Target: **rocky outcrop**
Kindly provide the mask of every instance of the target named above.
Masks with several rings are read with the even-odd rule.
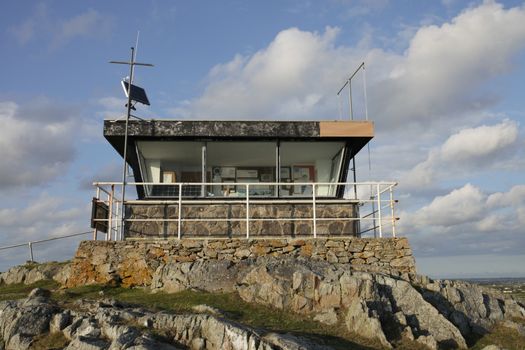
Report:
[[[29,262],[24,265],[15,266],[7,271],[0,274],[0,284],[17,284],[22,283],[29,285],[41,280],[54,280],[61,284],[65,283],[69,276],[69,271],[70,265],[67,263],[50,262],[41,264]]]
[[[51,333],[61,333],[68,340],[65,349],[78,350],[104,349],[163,350],[190,349],[228,350],[313,349],[327,349],[305,339],[290,335],[256,331],[248,327],[208,314],[174,314],[163,312],[153,312],[123,304],[113,300],[93,301],[79,300],[69,308],[51,301],[47,290],[35,289],[26,300],[0,302],[0,336],[6,350],[29,349],[38,337]],[[154,333],[163,334],[162,340]]]
[[[284,240],[224,240],[185,240],[174,242],[82,242],[67,274],[65,268],[54,276],[69,276],[62,283],[69,287],[93,283],[148,287],[152,292],[177,292],[189,289],[215,293],[236,293],[245,301],[259,304],[308,316],[327,325],[341,328],[362,338],[368,338],[380,348],[402,348],[407,342],[431,349],[464,348],[489,331],[497,322],[522,332],[523,327],[513,322],[514,318],[525,319],[524,305],[495,291],[460,281],[434,281],[414,273],[413,259],[406,239],[376,240],[372,239]],[[302,340],[289,336],[274,335],[268,336],[222,319],[220,311],[207,307],[198,308],[208,314],[187,316],[149,313],[143,310],[141,314],[117,303],[106,310],[124,308],[124,314],[135,313],[132,318],[156,329],[175,328],[181,335],[173,336],[178,345],[201,349],[225,347],[232,349],[242,343],[245,348],[262,349],[276,347],[286,349],[316,348],[317,345],[301,345]],[[83,346],[109,346],[117,339],[106,334],[99,317],[85,319],[85,315],[76,323],[71,320],[75,313],[45,302],[24,301],[36,305],[34,313],[53,314],[52,319],[43,321],[52,330],[59,330],[69,339],[71,348]],[[34,322],[34,329],[27,332],[17,332],[17,324],[9,321],[7,326],[0,326],[4,339],[21,348],[30,343],[35,334],[45,332],[46,327]],[[20,311],[24,304],[9,302],[0,309],[0,316],[15,320],[23,316],[26,311]],[[7,275],[3,274],[4,281],[27,281],[20,269],[12,269]],[[137,348],[150,346],[146,338],[135,337]],[[222,337],[202,329],[218,328]],[[395,261],[404,260],[409,261],[396,269]],[[196,327],[194,333],[184,333],[183,328]],[[76,328],[90,330],[76,336]],[[105,345],[98,344],[95,340],[101,338]],[[224,338],[226,333],[235,338]],[[365,263],[354,263],[363,259]],[[85,301],[81,309],[88,306]]]
[[[467,340],[485,333],[498,321],[523,333],[523,326],[512,322],[513,318],[525,318],[525,311],[522,305],[495,292],[462,282],[453,281],[433,281],[417,276],[408,281],[398,276],[352,270],[348,265],[298,259],[279,259],[268,257],[252,261],[245,261],[237,264],[227,261],[203,261],[161,265],[153,274],[151,290],[172,292],[188,289],[216,292],[237,292],[243,300],[311,316],[317,321],[331,325],[344,325],[348,331],[372,340],[384,348],[397,347],[407,340],[418,342],[430,349],[467,347]],[[130,337],[137,343],[125,343],[138,349],[159,348],[172,349],[173,344],[160,344],[135,329],[117,327],[113,323],[133,320],[150,328],[177,330],[181,335],[173,338],[179,345],[185,344],[191,348],[213,349],[223,347],[236,348],[228,339],[218,340],[214,337],[220,324],[219,333],[243,334],[240,348],[266,349],[275,346],[285,349],[318,348],[315,344],[304,345],[304,340],[280,335],[263,336],[247,328],[221,319],[221,311],[204,306],[193,309],[209,315],[184,315],[156,314],[140,309],[134,309],[115,302],[79,302],[70,310],[50,302],[45,291],[35,290],[26,301],[0,303],[0,334],[8,349],[26,349],[37,335],[47,332],[62,332],[69,341],[69,349],[88,349],[125,348],[119,343]],[[251,337],[261,344],[268,342],[270,347],[251,347]],[[197,327],[193,334],[182,330]],[[227,331],[227,327],[236,327],[234,331]],[[210,334],[203,330],[214,329]],[[119,329],[124,333],[115,335]],[[208,347],[198,347],[205,343]]]
[[[287,238],[273,239],[193,239],[153,241],[82,241],[71,264],[71,276],[66,283],[68,287],[97,283],[120,283],[126,286],[150,286],[154,273],[160,265],[189,262],[220,261],[235,264],[266,257],[302,257],[315,261],[327,261],[331,263],[342,263],[350,265],[355,269],[387,273],[396,275],[404,274],[407,279],[409,274],[415,273],[415,263],[407,238],[386,238],[382,239],[360,238],[334,238],[298,239]]]
[[[148,286],[152,291],[177,292],[188,289],[210,292],[234,292],[246,301],[307,315],[328,325],[341,325],[351,332],[370,339],[384,347],[395,347],[406,341],[413,341],[432,349],[443,348],[465,348],[467,343],[485,333],[497,322],[525,316],[523,305],[496,293],[463,282],[435,281],[415,275],[414,262],[407,239],[369,239],[339,238],[321,239],[310,240],[296,239],[237,240],[232,239],[212,240],[191,240],[155,242],[128,241],[122,242],[82,242],[71,267],[71,276],[66,282],[67,287],[92,283],[116,283],[128,286]]]
[[[525,318],[525,311],[523,305],[513,299],[506,298],[500,293],[494,290],[477,285],[459,281],[442,280],[440,281],[431,281],[425,278],[420,277],[414,284],[419,288],[424,299],[434,306],[440,313],[446,317],[464,334],[468,336],[486,334],[495,322],[506,319],[521,318]]]
[[[443,348],[465,348],[468,341],[484,334],[497,322],[514,318],[525,318],[525,309],[521,304],[498,293],[462,282],[434,281],[416,276],[406,280],[400,276],[354,270],[348,264],[332,264],[322,261],[313,261],[302,258],[277,258],[268,257],[239,263],[203,261],[183,263],[171,263],[160,266],[153,275],[151,289],[155,291],[177,292],[186,289],[195,289],[211,292],[237,292],[243,300],[311,316],[317,320],[330,325],[343,324],[349,331],[373,340],[385,347],[394,347],[408,340],[420,343],[432,349]],[[450,299],[454,294],[457,299]]]

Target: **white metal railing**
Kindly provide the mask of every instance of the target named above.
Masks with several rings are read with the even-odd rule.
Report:
[[[108,208],[108,219],[105,220],[95,219],[94,222],[104,222],[108,225],[106,230],[104,240],[123,240],[122,215],[122,201],[117,199],[115,186],[119,184],[122,189],[122,183],[96,183],[96,195],[95,197],[97,201],[105,204]],[[97,230],[96,227],[93,231],[93,240],[97,240]],[[106,199],[101,198],[103,195]]]
[[[188,235],[183,232],[183,222],[245,222],[245,237],[250,239],[250,223],[257,221],[307,221],[312,222],[312,232],[314,238],[318,236],[318,222],[327,221],[345,221],[358,222],[358,229],[356,233],[360,236],[366,234],[381,237],[389,233],[392,237],[396,237],[396,221],[400,219],[395,216],[395,210],[394,187],[398,184],[394,182],[335,182],[313,183],[286,183],[270,182],[248,183],[244,182],[230,183],[203,182],[195,183],[165,183],[143,182],[127,182],[126,185],[150,187],[157,186],[169,186],[176,189],[174,197],[156,199],[150,197],[144,200],[125,200],[123,209],[122,201],[118,199],[117,190],[122,190],[122,182],[93,182],[96,189],[96,200],[107,205],[109,215],[107,219],[95,219],[96,222],[106,222],[107,226],[106,240],[119,240],[124,239],[125,223],[140,222],[177,222],[177,232],[172,234],[179,239]],[[242,204],[245,208],[246,213],[244,218],[184,218],[182,208],[186,205],[196,204]],[[250,207],[255,204],[308,204],[312,206],[312,217],[281,217],[263,218],[250,216]],[[177,204],[177,218],[127,218],[122,216],[126,204]],[[358,208],[358,215],[350,217],[318,217],[317,213],[319,204],[335,204],[339,202],[342,206],[346,202]],[[284,186],[300,186],[311,187],[311,192],[306,191],[309,195],[300,196],[296,195],[277,197],[254,195],[255,191],[249,191],[259,186],[273,188],[277,191]],[[360,198],[331,198],[323,195],[327,188],[333,188],[339,186],[354,187]],[[210,190],[215,186],[244,188],[243,192],[239,191],[233,195],[212,195],[218,191]],[[188,186],[203,188],[200,196],[184,194],[193,192],[184,190]],[[97,229],[93,230],[93,238],[96,239]]]
[[[85,235],[92,233],[92,230],[84,232],[71,234],[61,236],[51,237],[52,238],[38,240],[30,241],[23,243],[0,247],[0,250],[5,250],[10,249],[27,246],[29,251],[29,261],[34,262],[34,256],[33,249],[34,245],[51,241],[59,240],[67,238]]]

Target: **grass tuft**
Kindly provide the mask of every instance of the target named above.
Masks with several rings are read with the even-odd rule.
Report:
[[[65,348],[69,342],[62,332],[54,332],[52,333],[48,333],[35,337],[29,349],[32,350],[56,350]]]
[[[52,280],[43,280],[32,284],[26,285],[22,283],[18,284],[4,285],[0,286],[0,301],[9,300],[15,300],[27,297],[30,291],[35,288],[43,288],[51,290],[58,288],[58,283]]]
[[[480,350],[489,345],[495,345],[503,349],[514,350],[521,350],[525,349],[525,337],[519,334],[516,330],[505,327],[501,325],[497,324],[491,331],[491,333],[489,333],[480,338],[477,342],[471,349],[474,350]]]

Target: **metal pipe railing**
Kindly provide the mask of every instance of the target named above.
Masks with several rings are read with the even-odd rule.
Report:
[[[91,229],[90,231],[60,236],[50,238],[46,239],[36,240],[23,243],[6,246],[0,247],[0,250],[3,250],[15,248],[27,246],[29,250],[29,257],[31,262],[34,262],[33,245],[46,242],[63,239],[78,236],[84,235],[92,233]]]
[[[261,182],[257,183],[249,182],[226,183],[208,182],[185,183],[127,182],[126,185],[145,186],[168,186],[175,187],[177,192],[173,200],[157,200],[153,199],[141,200],[126,200],[122,204],[115,192],[115,187],[122,186],[122,182],[93,182],[97,189],[97,200],[100,200],[100,194],[105,193],[108,198],[106,202],[111,213],[109,219],[96,219],[97,222],[107,222],[108,228],[107,239],[123,239],[125,230],[124,222],[177,222],[177,238],[181,239],[184,235],[183,228],[183,222],[245,222],[245,237],[250,239],[250,223],[256,221],[311,221],[313,237],[317,237],[318,231],[317,223],[329,220],[372,222],[371,228],[366,225],[357,233],[361,234],[374,230],[379,230],[379,237],[383,237],[383,229],[390,228],[392,237],[396,237],[396,220],[394,208],[397,202],[394,198],[393,189],[398,183],[392,182],[298,182]],[[243,204],[246,212],[244,218],[183,218],[183,206],[194,204]],[[251,205],[260,204],[310,204],[312,208],[312,218],[296,218],[292,217],[284,218],[254,218],[250,216]],[[176,204],[178,214],[176,219],[162,218],[124,218],[120,220],[113,220],[114,216],[124,215],[124,205],[129,204],[156,204]],[[293,195],[283,197],[266,199],[270,195],[258,195],[251,190],[260,186],[272,186],[270,188],[276,188],[280,186],[310,186],[312,190],[309,200],[307,194],[295,199]],[[333,188],[340,185],[369,188],[369,193],[361,198],[352,199],[330,198],[320,196],[319,190],[324,187]],[[318,204],[338,204],[336,203],[357,205],[359,209],[359,217],[343,218],[339,217],[318,217]],[[244,187],[244,193],[238,192],[236,196],[220,195],[212,196],[213,186],[231,186]],[[210,185],[210,196],[202,197],[202,191],[197,195],[183,195],[186,186],[197,186],[205,189]],[[364,208],[368,206],[372,206],[368,213]],[[381,197],[387,192],[387,199]],[[384,217],[384,212],[390,215]]]

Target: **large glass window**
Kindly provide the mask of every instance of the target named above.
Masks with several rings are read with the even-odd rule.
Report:
[[[213,196],[242,197],[246,195],[246,186],[240,185],[235,185],[235,183],[250,183],[249,190],[251,196],[276,196],[276,186],[266,185],[263,183],[276,182],[276,142],[233,142],[208,142],[206,159],[209,182],[218,183],[223,183],[223,185],[213,185],[208,187],[208,195]]]
[[[316,182],[321,183],[334,183],[339,181],[344,149],[344,142],[281,142],[280,147],[280,159],[281,167],[280,172],[281,182],[289,182],[290,185],[281,186],[280,191],[280,196],[312,196],[312,186],[304,183]],[[318,185],[316,193],[317,196],[335,196],[336,192],[337,186],[333,185]],[[302,185],[293,185],[293,183],[303,183]]]
[[[204,143],[200,142],[156,141],[138,141],[137,146],[140,162],[142,176],[144,182],[161,183],[192,182],[202,182],[202,150]],[[148,196],[157,197],[163,197],[178,196],[178,190],[177,186],[162,185],[146,186],[146,191]],[[183,195],[188,196],[197,196],[201,195],[201,186],[183,186]]]
[[[245,197],[248,182],[250,196],[261,197],[312,197],[312,186],[307,184],[314,182],[327,184],[317,186],[316,195],[322,197],[332,197],[336,195],[337,185],[331,185],[339,181],[345,148],[345,142],[292,142],[262,141],[210,141],[206,142],[166,141],[137,141],[137,150],[143,182],[158,184],[145,186],[145,196],[150,197],[178,197],[178,186],[168,184],[184,182],[189,183],[217,183],[217,185],[184,185],[182,195],[194,197]],[[279,181],[288,184],[279,186],[269,184]],[[280,161],[280,173],[277,177],[276,167]]]

